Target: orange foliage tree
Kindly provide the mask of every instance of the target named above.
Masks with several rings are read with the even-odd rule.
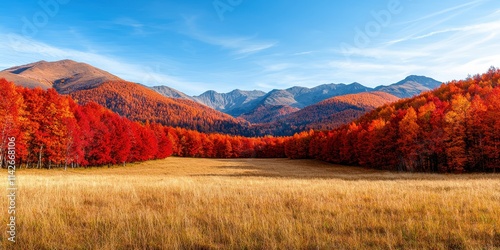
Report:
[[[399,101],[395,103],[381,107],[362,117],[355,122],[330,131],[316,132],[311,135],[305,134],[298,134],[285,143],[287,156],[291,158],[314,158],[336,163],[358,165],[376,168],[402,171],[453,172],[496,171],[500,166],[500,70],[492,67],[487,73],[460,81],[453,81],[433,91],[424,93],[416,97]],[[310,140],[309,146],[305,149],[297,150],[299,144],[305,140]]]

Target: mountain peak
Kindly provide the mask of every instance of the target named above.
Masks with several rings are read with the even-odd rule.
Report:
[[[68,59],[52,62],[42,61],[10,68],[0,72],[0,78],[5,78],[10,81],[14,82],[19,85],[32,88],[36,87],[40,87],[44,89],[50,88],[54,88],[60,93],[67,94],[76,90],[94,88],[105,82],[112,81],[123,81],[122,79],[107,72],[84,63],[80,63]]]
[[[346,86],[357,88],[366,88],[365,86],[357,82],[354,82],[349,84]]]
[[[440,86],[442,83],[426,76],[410,75],[403,80],[388,86],[380,86],[376,88],[376,90],[386,92],[401,98],[406,98],[414,96],[424,91],[428,91],[436,88]]]
[[[220,93],[216,92],[218,91],[212,90],[208,90],[206,91],[199,96],[213,96]]]
[[[440,86],[442,82],[438,81],[435,80],[435,79],[424,76],[414,75],[410,75],[403,80],[395,84],[403,84],[406,82],[415,82],[420,84],[426,87],[430,90]]]
[[[48,62],[44,60],[39,60],[41,61],[38,61],[27,65],[36,65],[45,63],[49,63]]]
[[[177,99],[182,99],[194,101],[195,100],[191,97],[182,92],[167,86],[161,85],[163,86],[155,86],[150,88],[154,90],[157,92],[166,97]]]

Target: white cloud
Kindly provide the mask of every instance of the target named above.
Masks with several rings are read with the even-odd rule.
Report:
[[[113,23],[117,25],[125,26],[133,28],[140,28],[144,27],[144,25],[135,20],[131,18],[126,17],[122,17],[114,20]]]
[[[464,26],[460,27],[449,28],[433,31],[426,34],[421,35],[412,37],[408,37],[406,40],[404,39],[399,40],[399,42],[410,40],[417,40],[427,38],[438,35],[444,34],[446,33],[467,32],[467,36],[468,35],[475,33],[497,32],[500,28],[500,21],[495,21],[493,22],[488,22],[471,25]]]
[[[425,38],[430,34],[434,35],[436,34],[445,33],[453,30],[445,29],[440,32],[432,34],[433,32],[432,30],[440,26],[453,19],[458,17],[476,7],[489,0],[478,0],[471,2],[456,6],[439,11],[433,13],[423,17],[413,20],[397,24],[394,26],[399,26],[403,25],[404,27],[400,32],[400,37],[384,43],[388,46],[415,39],[416,37],[420,37]]]
[[[33,62],[42,60],[51,61],[66,59],[70,59],[81,62],[87,63],[116,75],[125,80],[151,85],[168,85],[174,88],[177,88],[183,91],[196,92],[200,91],[205,83],[195,83],[186,81],[180,78],[163,73],[156,67],[151,67],[140,64],[127,63],[120,59],[93,52],[82,51],[71,49],[59,48],[31,39],[15,34],[10,33],[0,35],[8,39],[0,39],[0,64],[5,68]]]
[[[274,46],[277,43],[260,43],[262,44],[256,43],[258,44],[248,44],[243,46],[239,48],[235,52],[235,54],[239,55],[244,54],[251,54],[256,53],[260,51],[268,49]]]
[[[290,63],[262,63],[261,65],[264,69],[265,72],[272,72],[281,71],[295,67],[297,65]]]
[[[236,55],[238,59],[240,59],[247,56],[253,54],[269,49],[275,46],[279,42],[275,41],[264,41],[258,40],[254,37],[234,37],[216,36],[207,34],[199,30],[197,26],[195,16],[190,18],[185,18],[185,25],[187,26],[186,30],[180,31],[181,33],[199,41],[209,44],[221,47],[225,49],[231,50],[232,55]]]
[[[190,33],[191,37],[208,44],[219,46],[231,50],[233,55],[237,55],[241,58],[248,55],[257,53],[273,47],[277,44],[277,42],[257,41],[250,37],[238,37],[234,38],[230,37],[219,37],[211,36],[199,33]]]
[[[410,21],[405,22],[402,24],[416,23],[420,23],[423,21],[436,17],[440,17],[445,16],[444,14],[458,10],[465,9],[467,10],[473,8],[478,5],[483,3],[489,0],[478,0],[474,1],[459,5],[444,9],[430,14]]]
[[[466,22],[456,21],[469,15],[471,10],[488,1],[479,0],[432,13],[416,20],[412,20],[404,24],[410,28],[401,28],[401,23],[388,27],[385,33],[371,39],[371,43],[365,48],[352,47],[347,50],[332,49],[324,50],[307,57],[305,62],[303,57],[295,57],[284,54],[266,58],[265,64],[261,61],[255,63],[262,67],[255,78],[255,84],[267,90],[275,88],[285,88],[297,85],[311,87],[331,82],[337,83],[341,82],[348,83],[355,81],[373,87],[382,84],[389,84],[397,82],[411,74],[424,75],[443,81],[465,78],[469,74],[474,74],[484,72],[491,66],[500,66],[500,23],[499,18],[500,10],[494,8],[491,13],[485,13],[481,17],[471,18]],[[307,49],[305,53],[297,53],[296,55],[310,54]]]
[[[124,79],[151,85],[167,85],[190,94],[197,94],[209,89],[228,92],[234,88],[256,88],[266,90],[286,88],[296,85],[311,87],[332,82],[350,83],[356,81],[369,86],[394,83],[411,74],[425,75],[444,81],[463,78],[470,74],[485,72],[491,65],[500,66],[500,9],[493,9],[478,19],[458,20],[468,16],[469,11],[485,1],[476,1],[435,12],[421,18],[389,26],[382,34],[373,38],[366,48],[352,48],[348,50],[326,49],[313,47],[289,48],[288,53],[278,50],[291,44],[284,44],[277,49],[278,42],[268,39],[261,39],[257,35],[241,36],[230,36],[216,35],[197,28],[195,18],[187,19],[174,30],[193,39],[223,50],[233,59],[246,59],[234,63],[228,62],[216,62],[200,69],[196,64],[172,71],[170,67],[155,63],[128,62],[120,58],[99,53],[106,50],[101,48],[95,50],[85,49],[80,50],[59,48],[18,36],[12,40],[4,39],[0,41],[0,67],[8,67],[41,60],[58,60],[67,58],[88,63],[117,75]],[[143,25],[132,20],[116,19],[115,24],[141,29]],[[166,63],[166,58],[155,58],[154,60]],[[171,75],[164,72],[176,72],[176,75]],[[189,39],[194,44],[198,43]]]
[[[297,56],[308,55],[315,53],[317,51],[302,51],[304,52],[300,52],[292,54],[293,56]]]
[[[481,17],[468,20],[465,24],[457,25],[464,22],[451,22],[447,16],[437,20],[433,19],[446,12],[449,16],[456,11],[465,11],[485,1],[475,1],[471,3],[443,10],[419,19],[420,24],[417,23],[410,35],[406,34],[408,30],[402,30],[389,33],[382,37],[373,39],[371,45],[366,48],[352,48],[348,50],[338,50],[334,51],[339,59],[329,64],[332,69],[337,69],[339,73],[338,78],[349,76],[356,80],[363,78],[381,83],[385,80],[391,79],[395,82],[394,76],[405,77],[401,74],[421,74],[445,81],[464,78],[469,74],[483,73],[491,66],[500,66],[500,22],[498,18],[499,11],[494,9],[492,13],[486,13]],[[340,59],[347,56],[344,62]]]

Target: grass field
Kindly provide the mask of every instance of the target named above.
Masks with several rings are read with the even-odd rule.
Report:
[[[459,175],[417,174],[395,173],[332,165],[312,160],[260,159],[225,160],[178,158],[172,157],[165,160],[105,168],[54,170],[21,170],[17,172],[19,190],[17,196],[17,241],[14,245],[7,241],[6,226],[1,235],[1,249],[367,249],[500,249],[500,175],[488,174]],[[1,223],[7,225],[7,197],[3,194],[0,205]],[[7,183],[5,170],[3,180]]]

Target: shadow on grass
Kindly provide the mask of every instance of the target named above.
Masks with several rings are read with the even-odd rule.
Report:
[[[222,177],[257,177],[303,179],[333,179],[351,181],[358,181],[362,180],[375,181],[393,181],[416,180],[445,181],[462,180],[496,180],[500,181],[500,174],[484,173],[460,174],[419,173],[399,172],[373,169],[361,167],[337,165],[315,160],[298,160],[276,159],[273,165],[267,161],[261,161],[257,159],[218,159],[215,161],[220,161],[222,166],[215,167],[219,170],[224,170],[217,173],[195,174],[189,176]]]

